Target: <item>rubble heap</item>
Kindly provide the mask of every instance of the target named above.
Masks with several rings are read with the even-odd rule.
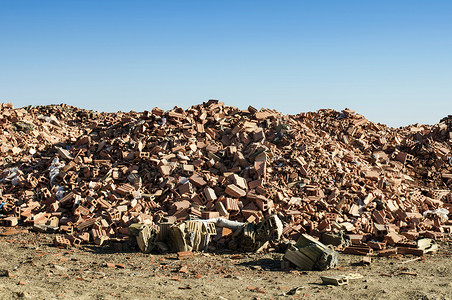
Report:
[[[284,115],[273,110],[249,108],[245,110],[227,106],[215,99],[185,110],[177,107],[167,112],[158,108],[140,113],[136,112],[99,113],[65,105],[36,106],[15,109],[11,104],[0,104],[0,168],[0,224],[4,226],[23,224],[68,234],[60,242],[70,244],[110,241],[122,242],[128,239],[128,226],[137,223],[148,225],[148,230],[161,223],[177,224],[187,220],[221,218],[240,222],[257,223],[272,215],[277,215],[283,224],[282,236],[286,239],[297,240],[304,232],[318,238],[328,233],[334,238],[345,236],[349,246],[341,242],[336,245],[351,253],[365,253],[375,249],[384,251],[387,246],[410,247],[420,237],[440,238],[452,228],[448,215],[452,210],[452,115],[433,126],[418,124],[396,129],[368,121],[365,117],[347,109],[340,112],[328,109],[294,115]],[[224,227],[214,240],[219,247],[233,240],[234,233]]]

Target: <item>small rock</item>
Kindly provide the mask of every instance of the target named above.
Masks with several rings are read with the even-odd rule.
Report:
[[[68,270],[66,268],[58,265],[57,265],[52,266],[57,270],[62,272],[66,272]]]

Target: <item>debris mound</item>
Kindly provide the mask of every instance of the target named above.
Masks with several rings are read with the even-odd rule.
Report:
[[[174,236],[186,226],[202,227],[188,221],[220,218],[244,223],[252,231],[238,233],[225,227],[217,231],[204,226],[198,237],[197,249],[207,249],[205,238],[215,231],[214,247],[228,246],[255,250],[265,243],[258,235],[267,230],[265,237],[274,235],[277,229],[256,225],[277,216],[282,225],[282,240],[297,241],[304,233],[328,241],[348,253],[365,254],[375,250],[385,252],[387,247],[416,248],[416,241],[422,237],[438,239],[451,231],[452,223],[448,216],[452,209],[452,116],[448,116],[435,125],[413,125],[396,129],[370,121],[347,108],[339,112],[329,109],[286,116],[274,110],[250,107],[245,110],[225,105],[216,99],[185,109],[176,107],[168,112],[155,107],[152,111],[107,113],[91,111],[66,105],[55,105],[15,108],[10,104],[0,104],[0,198],[0,226],[28,225],[45,232],[59,232],[66,235],[55,239],[55,243],[62,246],[109,242],[122,243],[137,237],[141,248],[146,252],[158,247],[157,232],[162,230],[161,224],[169,224],[168,233]],[[129,226],[137,223],[146,231],[129,235]],[[176,248],[182,251],[188,250],[186,242],[181,240]]]

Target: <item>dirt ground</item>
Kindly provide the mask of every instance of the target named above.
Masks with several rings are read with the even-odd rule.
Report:
[[[415,261],[413,256],[398,256],[390,258],[372,257],[372,263],[367,266],[360,266],[361,256],[340,254],[339,267],[334,270],[305,272],[293,270],[285,271],[281,270],[281,253],[257,254],[217,253],[197,253],[192,257],[181,260],[177,259],[176,254],[154,255],[128,251],[117,252],[113,247],[101,247],[87,246],[77,249],[59,249],[52,245],[53,235],[31,232],[19,229],[19,234],[0,236],[0,299],[203,299],[377,299],[452,299],[452,242],[440,242],[440,250],[434,255],[430,254]],[[321,284],[321,276],[345,275],[358,272],[363,278],[350,280],[348,285],[338,286],[326,286]],[[288,291],[300,287],[296,295],[287,295]],[[0,235],[8,229],[0,227]]]

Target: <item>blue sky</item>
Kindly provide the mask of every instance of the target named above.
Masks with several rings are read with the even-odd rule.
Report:
[[[396,1],[327,1],[132,1],[45,1],[0,0],[0,102],[12,102],[16,106],[64,103],[101,111],[144,111],[157,106],[168,110],[176,106],[186,108],[212,98],[223,100],[226,104],[245,108],[249,106],[272,108],[290,114],[328,108],[340,110],[348,106],[373,121],[395,126],[417,123],[433,124],[452,112],[452,1]]]

